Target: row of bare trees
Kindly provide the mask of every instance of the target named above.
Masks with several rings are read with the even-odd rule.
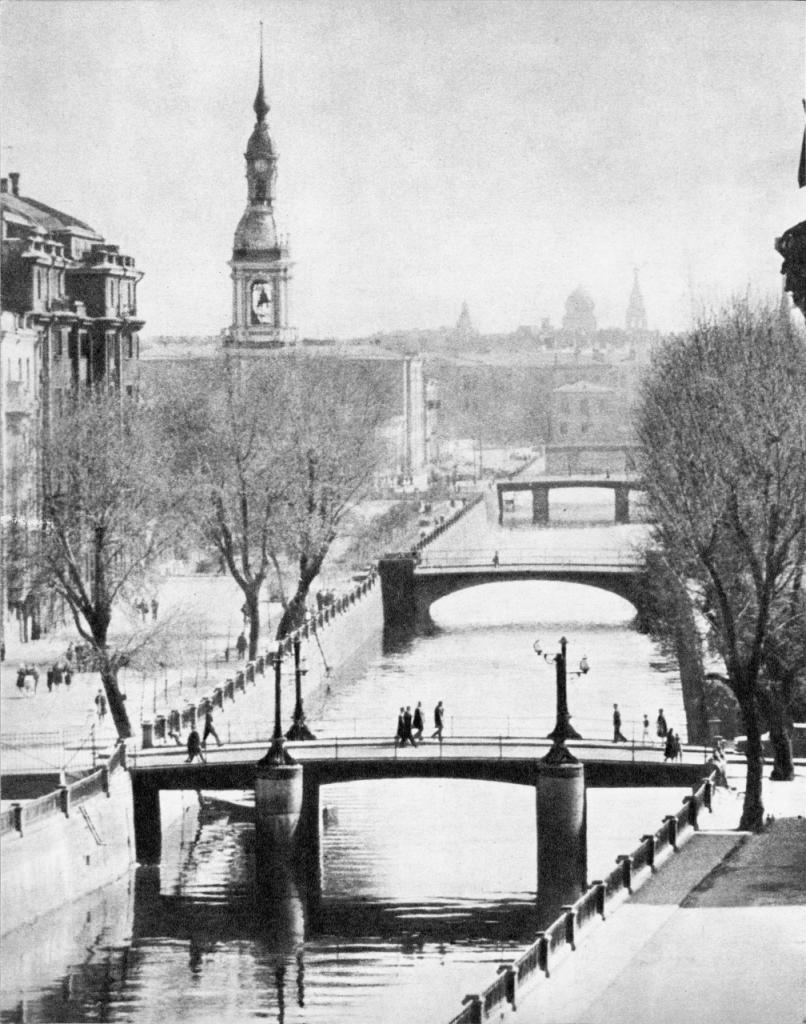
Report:
[[[149,587],[152,574],[177,545],[215,551],[243,593],[249,621],[249,656],[256,655],[260,636],[259,595],[267,580],[280,595],[284,610],[276,636],[281,639],[302,622],[309,593],[349,508],[363,496],[378,465],[380,428],[387,410],[370,368],[360,363],[284,353],[254,358],[227,357],[174,368],[137,399],[104,392],[81,393],[43,433],[40,442],[43,524],[36,569],[42,585],[52,587],[67,604],[78,632],[94,654],[119,736],[131,736],[131,725],[117,676],[122,665],[153,662],[166,642],[165,625],[109,635],[113,612],[133,608]]]
[[[806,618],[802,581],[806,564],[806,348],[785,311],[738,300],[722,313],[703,320],[687,335],[670,341],[657,352],[644,386],[637,420],[643,478],[654,528],[654,562],[659,586],[669,593],[686,594],[707,634],[707,643],[725,665],[724,679],[738,703],[747,739],[747,781],[740,827],[755,830],[763,826],[762,777],[762,730],[769,727],[779,750],[775,772],[778,778],[791,778],[792,763],[786,752],[791,713],[803,691]]]

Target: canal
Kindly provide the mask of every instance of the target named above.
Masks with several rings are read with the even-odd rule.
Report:
[[[459,1010],[462,996],[488,984],[498,966],[533,939],[536,925],[534,792],[524,787],[453,780],[395,780],[329,787],[323,791],[322,885],[307,893],[289,882],[281,895],[264,896],[255,874],[252,824],[220,806],[206,808],[195,832],[175,838],[160,867],[137,869],[130,878],[4,939],[0,1020],[11,1021],[227,1022],[232,1021],[325,1022],[447,1021]],[[647,638],[633,631],[631,606],[611,594],[572,585],[520,583],[484,586],[445,598],[431,610],[440,631],[383,651],[379,639],[307,701],[308,716],[319,731],[393,734],[399,706],[423,702],[429,736],[434,704],[444,701],[448,733],[501,735],[549,731],[554,715],[554,669],[532,651],[535,638],[551,653],[566,635],[571,664],[586,654],[592,670],[569,681],[569,704],[575,727],[586,737],[610,737],[612,705],[618,701],[626,738],[639,740],[643,713],[653,720],[660,706],[684,737],[682,698],[678,679]],[[517,512],[503,527],[491,526],[482,507],[451,540],[453,545],[500,550],[584,544],[589,550],[635,542],[635,529],[607,526],[607,509],[564,500],[565,521],[543,530],[532,529]],[[589,795],[589,875],[597,878],[681,800],[679,790],[594,790]]]

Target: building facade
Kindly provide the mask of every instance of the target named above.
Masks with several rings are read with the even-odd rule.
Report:
[[[297,336],[296,330],[289,326],[289,285],[292,267],[287,240],[278,235],[274,212],[275,189],[278,160],[266,121],[270,109],[265,97],[263,77],[263,58],[261,49],[258,90],[253,106],[256,121],[245,152],[247,189],[247,205],[235,231],[232,258],[230,262],[232,285],[232,323],[223,336],[225,346],[255,349],[274,349],[295,345]]]
[[[36,434],[41,429],[51,429],[67,396],[82,388],[95,387],[133,393],[136,387],[139,334],[144,322],[138,318],[136,288],[142,276],[132,257],[121,254],[117,246],[108,244],[96,230],[74,217],[20,193],[20,175],[15,173],[0,181],[0,209],[2,216],[2,240],[0,346],[0,526],[0,630],[4,630],[6,608],[18,618],[23,639],[40,628],[32,582],[25,571],[26,555],[39,524],[38,477]]]

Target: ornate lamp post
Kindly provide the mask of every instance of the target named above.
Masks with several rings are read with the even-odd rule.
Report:
[[[263,758],[258,761],[258,766],[275,766],[293,764],[297,763],[285,749],[281,723],[282,716],[281,703],[281,683],[282,645],[278,644],[277,649],[269,654],[270,661],[274,668],[275,680],[274,709],[274,727],[272,739],[268,752]]]
[[[570,725],[566,691],[567,671],[567,640],[563,636],[560,641],[560,652],[552,656],[543,652],[539,640],[533,646],[536,654],[547,662],[554,661],[556,668],[557,707],[555,728],[548,736],[554,741],[549,751],[537,764],[537,790],[538,926],[543,928],[554,919],[563,907],[575,902],[586,889],[587,867],[586,799],[583,763],[573,756],[564,743],[569,739],[579,739],[579,735]],[[587,658],[583,657],[574,675],[585,675],[589,669]]]
[[[556,722],[553,730],[547,737],[553,740],[553,745],[545,759],[555,763],[573,763],[577,761],[564,744],[568,739],[582,739],[581,735],[570,725],[570,715],[567,702],[567,674],[579,676],[586,674],[589,670],[588,658],[584,655],[580,661],[578,670],[569,672],[567,668],[567,639],[563,636],[560,640],[560,652],[554,655],[543,653],[539,639],[533,645],[536,654],[548,663],[554,662],[556,667]]]
[[[301,667],[300,651],[301,643],[299,636],[295,635],[293,643],[295,670],[295,682],[296,700],[292,726],[286,734],[286,739],[293,740],[311,740],[317,738],[306,725],[301,692],[301,678],[308,670]]]

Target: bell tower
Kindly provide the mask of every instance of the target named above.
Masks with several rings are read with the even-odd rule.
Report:
[[[266,121],[269,106],[265,98],[263,74],[263,43],[261,22],[261,33],[258,89],[253,105],[256,121],[245,152],[247,189],[247,205],[235,231],[232,258],[229,262],[233,287],[232,296],[232,324],[224,334],[224,346],[273,349],[293,345],[296,341],[296,331],[288,326],[288,289],[292,266],[287,240],[278,236],[273,209],[278,161]]]

